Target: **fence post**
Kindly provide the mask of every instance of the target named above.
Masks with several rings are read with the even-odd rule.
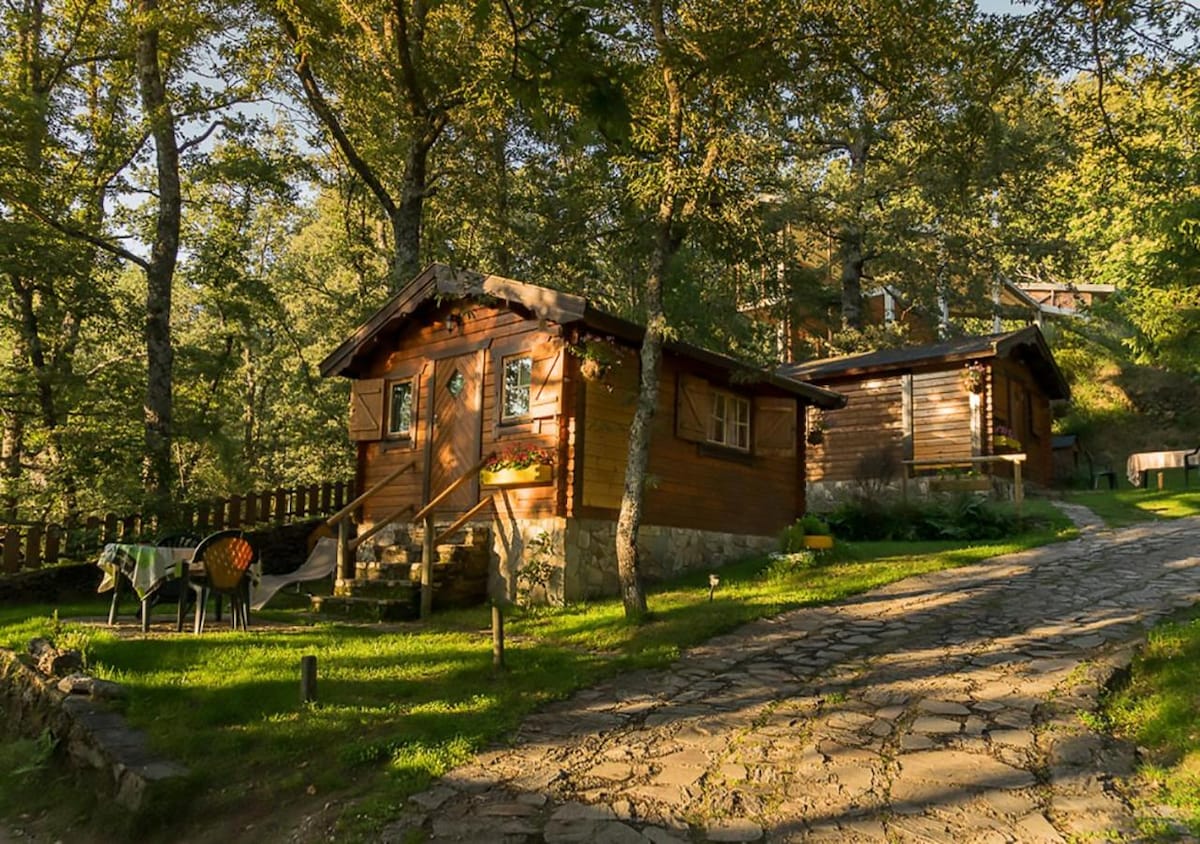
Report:
[[[258,497],[258,508],[256,520],[258,524],[264,524],[270,521],[271,499],[271,494],[267,491],[262,491]]]
[[[241,526],[242,520],[242,511],[243,501],[242,497],[238,495],[234,495],[227,499],[229,515],[228,524],[229,528],[237,528]]]
[[[213,513],[212,526],[214,530],[218,531],[224,529],[226,523],[225,518],[225,510],[227,502],[225,499],[215,499],[213,502]]]
[[[31,569],[39,568],[42,564],[41,542],[44,529],[44,525],[32,524],[29,529],[26,537],[25,550],[24,568]]]
[[[319,485],[313,484],[307,488],[308,508],[308,512],[310,516],[319,513]]]
[[[119,540],[118,527],[118,520],[116,514],[110,513],[105,515],[103,526],[103,534],[100,540],[101,544],[115,543]]]
[[[62,528],[56,524],[52,523],[47,525],[44,558],[46,563],[52,565],[58,561],[60,553],[60,545],[62,532]]]
[[[331,509],[333,488],[331,483],[327,481],[320,487],[320,513],[323,515],[329,515],[334,511]]]
[[[20,567],[20,553],[21,537],[20,528],[13,526],[9,526],[4,533],[2,557],[4,571],[11,573],[17,572]]]

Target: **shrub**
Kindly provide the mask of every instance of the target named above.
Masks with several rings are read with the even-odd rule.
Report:
[[[781,551],[786,554],[803,551],[805,548],[803,540],[806,535],[830,535],[831,531],[829,524],[811,512],[784,529],[781,536],[780,545]]]
[[[772,554],[767,565],[762,570],[759,576],[763,579],[771,582],[788,580],[801,571],[815,567],[820,563],[818,555],[811,551],[803,550],[778,554]]]
[[[855,541],[980,540],[1000,538],[1018,532],[1018,525],[1015,516],[979,497],[968,495],[946,500],[894,501],[872,498],[862,498],[844,503],[829,516],[829,523],[840,538]]]

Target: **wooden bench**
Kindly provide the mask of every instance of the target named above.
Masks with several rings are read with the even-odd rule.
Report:
[[[994,463],[1010,463],[1013,468],[1013,500],[1017,516],[1020,518],[1024,496],[1022,465],[1027,457],[1024,453],[1014,454],[990,455],[966,458],[907,460],[901,461],[905,468],[902,474],[902,494],[906,500],[908,496],[908,484],[911,469],[973,468],[980,465],[989,466]]]

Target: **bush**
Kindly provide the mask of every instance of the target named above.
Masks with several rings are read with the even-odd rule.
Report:
[[[829,524],[811,512],[784,529],[780,539],[780,549],[785,555],[805,550],[803,539],[806,535],[815,536],[832,534]]]
[[[1002,538],[1018,532],[1019,526],[1015,516],[979,497],[968,495],[948,500],[894,501],[872,498],[862,498],[843,503],[827,519],[839,538],[854,541],[982,540]]]

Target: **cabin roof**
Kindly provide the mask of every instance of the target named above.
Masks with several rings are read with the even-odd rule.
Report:
[[[779,370],[790,377],[821,382],[857,376],[907,370],[917,366],[964,363],[991,358],[1010,358],[1019,360],[1026,364],[1050,399],[1070,399],[1070,389],[1039,328],[1034,324],[1021,329],[999,334],[968,336],[934,344],[880,350],[874,352],[788,364]]]
[[[402,289],[389,299],[320,363],[322,377],[339,376],[356,377],[365,361],[385,339],[401,328],[423,303],[432,300],[443,301],[460,298],[486,297],[524,308],[539,318],[562,325],[582,325],[632,344],[640,344],[645,332],[645,327],[597,308],[586,298],[494,275],[459,269],[440,264],[431,264]],[[683,342],[667,341],[663,347],[671,352],[738,375],[741,383],[763,383],[798,396],[820,407],[830,409],[842,407],[847,400],[840,393],[814,385],[784,372],[774,372],[751,366],[734,358]]]

